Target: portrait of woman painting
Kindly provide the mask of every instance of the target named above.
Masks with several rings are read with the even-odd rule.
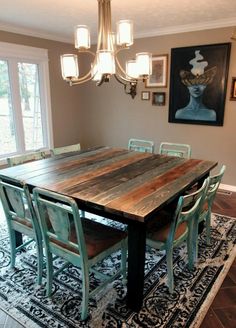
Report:
[[[214,125],[221,126],[223,125],[226,91],[231,43],[225,43],[223,44],[215,44],[171,49],[171,64],[170,87],[169,122],[195,124]]]

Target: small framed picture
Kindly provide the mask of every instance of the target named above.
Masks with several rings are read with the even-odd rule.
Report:
[[[153,92],[152,95],[152,104],[158,106],[164,106],[165,104],[165,100],[166,96],[165,92]]]
[[[150,92],[148,91],[142,91],[141,94],[141,99],[144,100],[150,100]]]
[[[167,77],[168,59],[168,55],[166,54],[164,55],[152,55],[152,74],[146,81],[145,87],[148,88],[158,88],[167,87]]]
[[[232,80],[231,91],[230,100],[232,100],[236,101],[236,77],[233,77]]]

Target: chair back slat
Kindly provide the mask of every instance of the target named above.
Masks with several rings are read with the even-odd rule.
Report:
[[[71,228],[70,230],[70,223],[69,216],[67,211],[64,211],[56,207],[52,206],[48,206],[47,210],[48,212],[49,219],[51,223],[53,229],[58,240],[67,243],[69,240]]]
[[[25,217],[26,212],[25,211],[25,207],[23,198],[24,196],[22,191],[20,188],[9,186],[11,185],[4,184],[3,187],[4,191],[5,189],[6,198],[8,206],[7,207],[8,213],[11,215],[15,215],[22,218]]]
[[[128,145],[128,149],[131,150],[142,152],[146,152],[153,153],[154,151],[154,143],[153,141],[137,139],[132,138],[131,140],[130,138]]]
[[[39,152],[35,152],[22,155],[19,155],[12,157],[7,158],[7,162],[9,166],[13,166],[25,163],[30,162],[37,160],[44,159],[46,157],[45,152],[41,151]]]
[[[186,144],[173,143],[165,142],[160,143],[159,154],[164,155],[180,157],[189,159],[190,157],[191,159],[191,149],[190,145]]]
[[[60,147],[54,148],[50,150],[52,156],[58,155],[70,152],[74,152],[79,151],[81,150],[80,143],[77,144],[76,144]]]
[[[0,176],[0,194],[5,214],[8,221],[13,220],[17,217],[17,218],[28,221],[33,225],[32,218],[31,212],[34,211],[27,186],[22,182]]]

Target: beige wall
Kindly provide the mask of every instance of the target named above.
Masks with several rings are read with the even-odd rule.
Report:
[[[169,88],[159,89],[148,89],[152,91],[165,91],[167,95],[167,104],[163,107],[152,106],[151,101],[141,101],[139,93],[134,100],[123,92],[123,87],[114,80],[97,88],[92,82],[71,88],[61,79],[59,58],[60,54],[74,51],[73,46],[68,44],[14,34],[0,31],[0,41],[10,42],[48,49],[49,53],[49,61],[54,142],[55,146],[61,146],[80,141],[83,148],[99,145],[106,145],[127,147],[129,137],[134,137],[153,140],[157,151],[161,141],[188,143],[192,146],[193,157],[217,160],[220,164],[224,163],[228,166],[222,183],[236,186],[236,176],[235,172],[236,160],[236,140],[235,135],[236,113],[236,102],[229,100],[230,89],[232,76],[236,76],[236,42],[232,43],[230,65],[225,108],[224,126],[220,127],[197,125],[168,123],[168,110]],[[178,34],[135,40],[135,44],[127,54],[130,58],[138,51],[149,51],[155,54],[169,54],[170,60],[170,49],[176,47],[229,42],[232,28],[225,28],[212,30]],[[138,91],[146,90],[143,85],[140,85]]]
[[[0,42],[4,42],[15,43],[30,46],[48,49],[49,63],[50,86],[51,100],[52,116],[53,132],[54,146],[61,146],[76,143],[81,139],[80,134],[81,129],[79,127],[81,120],[79,119],[80,113],[83,109],[79,96],[80,92],[80,88],[71,88],[64,82],[61,76],[60,65],[60,55],[64,53],[70,53],[74,51],[74,47],[65,43],[58,42],[11,33],[0,31]]]
[[[236,127],[236,102],[229,99],[232,76],[236,76],[236,41],[232,45],[225,108],[224,123],[223,127],[183,124],[168,123],[168,114],[169,88],[155,89],[148,89],[151,91],[165,91],[167,96],[167,104],[163,107],[152,106],[151,101],[142,101],[139,93],[133,101],[130,96],[124,94],[121,85],[113,81],[100,87],[96,87],[90,84],[82,87],[83,91],[83,102],[84,106],[83,117],[83,125],[82,142],[84,147],[101,144],[106,145],[127,147],[128,139],[132,137],[154,140],[157,152],[161,141],[188,143],[192,146],[192,154],[194,158],[202,158],[219,161],[219,165],[225,162],[227,169],[222,183],[236,186],[236,175],[235,171],[236,163],[236,139],[235,135]],[[131,52],[129,51],[130,59],[136,52],[143,51],[149,51],[155,54],[169,54],[169,60],[171,48],[186,46],[230,42],[230,37],[232,32],[232,28],[219,29],[163,36],[136,40]],[[145,90],[145,86],[139,85],[139,91]]]

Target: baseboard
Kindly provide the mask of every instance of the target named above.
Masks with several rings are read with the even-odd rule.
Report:
[[[236,192],[236,186],[228,185],[224,184],[220,184],[219,189],[228,190],[229,191]]]

